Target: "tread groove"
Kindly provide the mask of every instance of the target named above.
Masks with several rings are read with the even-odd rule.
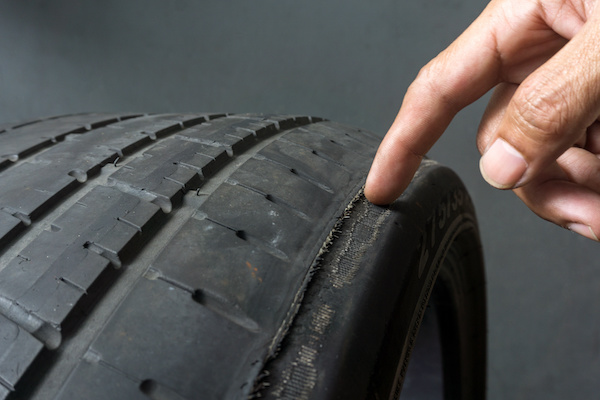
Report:
[[[324,153],[320,151],[318,151],[311,147],[300,143],[295,142],[291,140],[285,138],[282,140],[291,145],[293,145],[307,149],[313,154],[318,157],[326,161],[330,162],[347,171],[348,172],[350,172],[350,168],[349,170],[348,167],[341,163]]]
[[[205,215],[197,214],[196,218],[200,219],[204,219],[215,224],[225,228],[229,230],[235,234],[235,236],[242,240],[247,242],[252,245],[256,246],[267,253],[281,260],[286,262],[290,261],[290,260],[287,254],[269,243],[261,239],[248,234],[246,231],[229,226],[226,224],[218,221]]]
[[[83,287],[74,282],[73,282],[67,278],[63,277],[59,277],[58,280],[66,284],[67,285],[72,287],[81,292],[81,294],[87,295],[87,290]]]
[[[10,392],[14,392],[15,391],[15,387],[8,382],[2,377],[0,375],[0,385],[9,390]]]
[[[79,128],[75,128],[51,137],[39,137],[45,140],[20,151],[18,154],[10,154],[3,157],[11,161],[13,165],[18,161],[22,161],[33,156],[41,151],[55,146],[64,141],[67,136],[72,134],[77,135],[85,134],[92,130],[109,126],[116,123],[140,117],[144,115],[137,114],[133,115],[126,115],[118,116],[90,124],[85,124]],[[36,124],[59,119],[77,116],[83,116],[83,114],[74,114],[39,120],[30,123],[26,123],[15,126],[1,133],[6,133],[18,130],[25,127],[31,127]],[[10,167],[10,164],[0,164],[0,171]]]
[[[190,170],[196,172],[202,181],[206,178],[205,177],[201,167],[199,167],[192,165],[191,164],[179,161],[180,162],[176,162],[176,166],[177,165]],[[199,153],[195,153],[206,157],[209,157],[213,162],[216,161],[216,158],[207,156],[203,154]],[[177,182],[180,183],[182,182]]]
[[[109,177],[109,186],[114,188],[120,191],[125,194],[129,194],[138,198],[141,200],[155,204],[160,207],[165,214],[170,213],[173,209],[173,204],[169,198],[161,194],[148,190],[144,188],[139,188],[135,186],[125,182],[117,182],[113,181],[111,182]]]
[[[2,207],[4,208],[0,208],[0,211],[10,215],[20,220],[25,226],[29,226],[32,222],[30,217],[20,212],[9,207]]]
[[[220,296],[205,289],[194,289],[178,281],[165,276],[162,272],[151,267],[145,276],[148,279],[157,279],[188,293],[192,301],[218,314],[222,317],[251,332],[258,332],[260,329],[260,325],[238,307]]]
[[[185,398],[180,395],[172,389],[167,387],[152,379],[146,379],[139,384],[139,390],[151,400],[185,400]]]
[[[88,250],[93,252],[108,260],[115,269],[118,269],[122,267],[122,263],[118,255],[114,251],[103,246],[99,244],[89,241],[84,243],[83,247]]]
[[[117,220],[135,229],[140,233],[142,233],[142,227],[122,217],[117,217]]]
[[[90,177],[96,176],[103,167],[121,157],[115,154],[105,156],[98,150],[99,155],[90,162],[83,160],[85,168],[70,168],[65,164],[65,175],[76,179],[70,181],[66,181],[62,188],[52,185],[54,192],[38,188],[34,185],[47,184],[33,181],[32,187],[38,192],[45,192],[48,196],[32,198],[30,209],[26,214],[12,209],[11,204],[4,205],[0,207],[24,223],[26,227],[19,228],[21,232],[26,231],[32,222],[42,217],[62,199],[66,198],[74,193],[84,184],[88,184]],[[106,125],[102,122],[94,123],[90,126],[93,130],[87,130],[78,136],[77,141],[64,140],[69,133],[57,135],[58,141],[56,146],[51,146],[37,156],[43,158],[48,156],[48,151],[53,151],[58,154],[53,154],[54,158],[50,158],[49,161],[62,163],[62,157],[55,157],[60,154],[62,146],[75,146],[76,150],[81,151],[80,146],[86,145],[85,138],[89,141],[92,146],[95,142],[94,129],[119,127],[115,122],[136,123],[145,122],[150,125],[154,122],[158,127],[155,134],[159,137],[167,136],[187,128],[183,126],[193,126],[192,122],[199,123],[217,118],[209,115],[197,116],[186,124],[176,120],[177,115],[166,114],[151,117],[147,116],[138,116],[127,118],[110,119]],[[172,208],[171,201],[160,196],[156,196],[155,203],[168,213]],[[145,144],[133,143],[124,147],[121,152],[128,154],[132,151],[137,151]],[[11,239],[5,234],[0,240],[3,247],[8,246],[14,239],[15,230],[11,230]],[[33,169],[32,165],[19,163],[27,172]],[[12,185],[27,185],[26,180],[22,182],[13,182]],[[14,186],[15,190],[23,190],[23,186]],[[115,146],[109,146],[105,148],[109,152],[109,148]],[[35,176],[27,179],[37,179]],[[185,119],[186,115],[179,117]],[[12,198],[10,201],[15,202]]]
[[[371,148],[379,145],[381,139],[376,139],[372,136],[368,135],[360,129],[354,129],[346,127],[340,124],[333,123],[329,121],[320,121],[324,123],[318,125],[328,130],[328,134],[319,130],[310,131],[310,133],[320,136],[328,140],[332,140],[331,137],[339,138],[343,138],[344,140],[348,140],[358,145],[357,147],[361,149]],[[333,142],[338,144],[351,151],[357,153],[351,146],[341,143],[337,140],[333,140]],[[352,129],[355,134],[351,135],[345,132],[340,136],[340,129]],[[361,152],[357,154],[363,155]]]
[[[226,151],[229,157],[233,157],[234,153],[231,146],[223,143],[208,139],[199,138],[195,138],[176,135],[174,137],[180,140],[190,142],[206,145],[211,147],[215,147]],[[205,124],[208,125],[210,124]]]
[[[321,212],[322,205],[330,201],[335,193],[335,201],[342,200],[349,194],[340,192],[353,182],[347,183],[340,169],[350,170],[331,158],[307,147],[315,157],[303,152],[302,158],[295,159],[291,154],[286,154],[276,145],[281,142],[297,146],[303,146],[285,138],[290,132],[302,125],[322,121],[316,118],[304,117],[229,116],[221,114],[221,120],[209,124],[207,115],[178,123],[173,116],[159,115],[153,120],[147,119],[148,129],[113,125],[103,141],[91,150],[105,157],[90,169],[71,167],[64,173],[74,179],[61,190],[46,190],[46,201],[41,210],[37,209],[34,218],[35,232],[41,232],[42,224],[54,236],[47,240],[57,242],[58,237],[77,228],[68,225],[76,220],[77,215],[94,215],[93,224],[108,221],[97,236],[82,238],[76,245],[86,261],[103,265],[103,271],[111,271],[109,263],[116,269],[127,264],[128,268],[118,272],[103,273],[110,285],[129,269],[129,262],[142,245],[156,238],[168,237],[174,244],[176,236],[188,222],[206,221],[224,228],[236,235],[239,240],[229,237],[229,232],[203,224],[190,225],[213,230],[218,239],[226,242],[231,254],[225,254],[233,261],[241,254],[249,254],[238,266],[242,272],[235,279],[244,280],[248,293],[231,294],[226,291],[216,291],[209,285],[205,289],[202,282],[189,284],[188,280],[159,271],[157,276],[149,277],[158,270],[151,268],[138,273],[135,283],[126,290],[139,289],[140,276],[168,283],[189,294],[189,299],[197,303],[252,333],[263,332],[265,324],[261,316],[252,304],[238,303],[236,295],[249,297],[245,301],[256,300],[259,307],[265,307],[265,300],[250,296],[258,296],[255,288],[263,284],[273,285],[273,277],[304,277],[297,252],[309,252],[312,245],[304,242],[305,238],[290,242],[284,229],[277,227],[276,223],[297,223],[299,231],[314,235],[308,223],[317,219],[309,216]],[[102,300],[105,288],[100,285],[88,287],[85,272],[71,270],[68,265],[57,267],[58,273],[52,278],[50,269],[39,282],[43,283],[60,281],[62,290],[68,290],[67,286],[84,295],[96,296]],[[248,220],[231,219],[220,211],[234,205],[224,203],[220,196],[228,193],[241,193],[242,201],[234,206],[243,211],[245,199],[249,199],[253,211],[252,218],[258,218],[260,213],[269,212],[269,217],[262,219],[258,225],[248,225]],[[252,184],[258,176],[256,171],[252,174],[248,160],[264,161],[277,166],[276,178],[293,182],[280,191],[270,185]],[[287,306],[273,303],[272,308],[285,307],[283,322],[279,321],[275,327],[275,337],[267,339],[271,356],[293,315]],[[153,384],[180,390],[177,386],[166,385],[163,378],[149,374],[135,379],[140,391],[144,385],[149,393]],[[329,164],[342,177],[340,185],[333,179],[327,184],[329,175],[324,174],[320,179],[310,174],[327,164],[320,159],[343,167],[339,168]],[[105,353],[98,350],[98,355],[102,357],[101,364],[130,378],[136,376],[132,371],[106,357]],[[59,318],[49,320],[79,329],[74,315],[66,312]],[[80,142],[89,146],[92,140],[62,140],[53,148],[70,149]],[[297,201],[290,193],[301,188],[310,190],[318,199],[307,197]],[[28,233],[21,250],[26,248],[23,257],[31,256],[30,246],[38,243],[32,234]],[[144,136],[143,140],[128,145],[126,134]],[[107,140],[122,132],[123,140],[115,145]],[[205,193],[195,193],[187,189],[197,184],[205,189]],[[18,211],[5,207],[1,212],[16,218]],[[306,213],[300,208],[305,204],[319,204],[312,214],[309,206]],[[35,330],[37,336],[44,330],[46,314],[38,313],[43,316],[38,322],[44,329]],[[179,221],[163,233],[163,221]],[[160,245],[152,260],[157,261],[165,251]],[[164,216],[178,207],[183,209],[175,216]],[[84,133],[96,128],[90,124],[82,134],[83,139],[90,138]],[[204,146],[192,146],[182,142],[180,148],[174,140],[199,144]],[[60,166],[60,157],[52,158],[47,161]],[[294,287],[292,295],[295,301],[301,288]],[[260,155],[263,150],[269,152],[276,160]],[[244,171],[237,180],[229,177],[238,171]],[[264,200],[240,190],[244,189],[262,196]],[[74,210],[77,203],[85,206],[86,210]],[[69,258],[56,258],[56,266],[60,264]],[[115,313],[121,309],[121,300],[113,309]],[[64,201],[65,205],[51,208],[58,201]],[[121,214],[110,214],[104,211],[114,209]],[[229,189],[230,185],[240,187],[239,191]],[[177,220],[182,212],[188,219]],[[89,351],[98,349],[93,341]],[[207,195],[206,199],[198,199],[198,194]],[[22,385],[31,383],[29,376]],[[56,301],[62,301],[57,290]],[[10,252],[17,251],[17,246],[12,246]],[[285,165],[286,157],[291,161],[290,165]],[[353,172],[352,180],[356,180],[357,173]],[[60,336],[57,325],[52,327]],[[111,201],[106,200],[101,194],[106,194]],[[252,361],[258,364],[262,361],[257,358]],[[205,153],[201,151],[191,152],[195,149],[204,149]],[[0,303],[0,314],[5,314]],[[222,154],[209,148],[218,148]],[[281,158],[274,154],[281,151]],[[38,222],[37,217],[47,218]],[[98,172],[93,177],[90,171]],[[281,232],[282,241],[277,241]],[[277,273],[270,276],[267,271]],[[129,299],[128,293],[122,298]],[[155,392],[159,399],[162,394]],[[102,143],[107,143],[101,151]],[[154,168],[144,168],[145,164]],[[20,217],[29,218],[24,213]],[[33,285],[29,290],[35,292]],[[82,144],[77,150],[84,149]],[[44,164],[40,162],[39,170]],[[287,293],[278,296],[286,297]]]
[[[186,184],[182,182],[172,178],[168,176],[166,176],[162,178],[169,181],[170,181],[179,185],[183,188],[181,189],[185,191],[187,190],[186,185]]]
[[[56,349],[60,344],[62,340],[60,331],[48,323],[37,316],[31,311],[24,308],[15,301],[0,295],[0,313],[5,317],[29,333],[46,346],[49,350]]]
[[[200,219],[204,219],[215,224],[227,229],[234,233],[237,237],[243,240],[245,240],[245,235],[242,231],[227,225],[221,222],[215,220],[207,216],[203,215],[197,214],[197,218]]]

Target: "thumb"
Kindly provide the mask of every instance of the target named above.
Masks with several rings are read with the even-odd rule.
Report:
[[[486,143],[480,163],[482,175],[492,186],[502,189],[509,189],[525,185],[555,160],[578,140],[587,127],[591,125],[600,115],[600,52],[597,46],[600,41],[600,20],[597,9],[593,18],[588,21],[575,37],[550,59],[523,81],[513,96],[495,133]]]

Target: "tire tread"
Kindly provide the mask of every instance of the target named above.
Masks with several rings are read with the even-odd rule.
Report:
[[[0,398],[27,396],[67,398],[74,393],[86,393],[85,398],[103,398],[121,382],[134,399],[147,392],[179,394],[183,398],[193,398],[193,393],[204,392],[210,399],[249,394],[265,360],[273,355],[290,322],[309,275],[307,270],[330,228],[331,216],[336,216],[361,185],[363,168],[353,169],[344,165],[368,164],[375,148],[356,153],[351,148],[364,146],[350,138],[339,144],[327,138],[337,129],[326,121],[311,117],[244,115],[171,115],[100,117],[73,116],[35,123],[1,133],[0,138],[19,130],[35,131],[56,124],[55,138],[0,173],[5,184],[0,192],[0,245],[6,250],[0,260],[0,313],[35,344],[35,350],[24,350],[21,356],[0,347],[0,389],[8,389]],[[102,300],[102,288],[119,278],[119,269],[136,262],[138,250],[161,235],[162,227],[173,218],[172,214],[190,202],[199,206],[174,232],[170,243],[135,282],[103,328],[85,348],[81,360],[65,366],[66,383],[45,390],[35,369],[26,372],[35,362],[47,369],[60,360],[64,341],[73,342],[91,310],[81,310]],[[150,345],[160,359],[173,360],[176,356],[208,378],[200,381],[159,370],[163,364],[144,359]],[[157,315],[171,316],[185,334],[166,343],[156,321]],[[128,352],[119,348],[124,331],[136,340]],[[1,370],[19,364],[20,374],[4,381]],[[103,380],[104,394],[93,393],[93,386],[81,387],[87,381]],[[198,246],[206,250],[186,255],[185,246]],[[220,359],[219,365],[200,363],[200,359]],[[239,266],[231,271],[214,268],[222,264]],[[213,344],[236,336],[235,343]],[[27,326],[27,317],[38,322]],[[204,188],[215,179],[218,185]],[[259,289],[269,284],[269,292]],[[199,230],[211,233],[198,236]],[[191,322],[202,320],[201,327]]]

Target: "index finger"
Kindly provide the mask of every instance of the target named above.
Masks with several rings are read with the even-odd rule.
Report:
[[[498,54],[492,20],[491,5],[489,5],[470,27],[445,50],[421,69],[417,77],[408,89],[397,117],[382,142],[368,176],[365,191],[366,197],[375,204],[389,204],[399,196],[409,184],[423,157],[443,133],[457,112],[479,98],[498,83],[501,64]]]

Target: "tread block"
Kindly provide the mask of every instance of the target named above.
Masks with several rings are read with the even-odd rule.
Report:
[[[0,398],[6,398],[2,395],[6,395],[5,386],[12,390],[20,378],[25,372],[29,366],[42,349],[44,345],[26,331],[5,317],[0,314]]]
[[[155,173],[156,175],[168,176],[179,168],[176,166],[181,163],[191,166],[203,171],[207,164],[218,160],[222,163],[228,159],[225,149],[178,139],[188,131],[184,131],[174,137],[167,139],[159,145],[150,148],[144,152],[144,158],[140,158],[133,160],[124,168],[117,173],[112,174],[114,178],[133,182],[145,179],[149,176],[149,171],[160,170],[164,170],[164,173]],[[118,178],[125,175],[128,178]]]
[[[120,268],[123,258],[126,257],[125,248],[141,234],[141,230],[135,227],[125,223],[118,223],[111,227],[111,229],[99,239],[93,242],[95,246],[104,249],[114,255],[115,259],[110,258],[115,266]],[[157,215],[160,210],[157,208]]]
[[[66,137],[64,142],[60,146],[56,146],[41,154],[36,157],[36,162],[41,163],[47,163],[53,167],[57,172],[61,171],[66,175],[70,174],[82,181],[83,181],[99,172],[100,168],[115,159],[118,155],[117,151],[107,147],[99,145],[104,138],[100,135],[94,133],[86,135],[71,135]],[[72,173],[76,171],[79,173]]]
[[[254,244],[284,260],[297,254],[306,244],[306,236],[300,232],[312,232],[312,222],[302,218],[287,207],[281,206],[268,200],[260,194],[246,189],[238,185],[233,185],[225,183],[215,190],[202,206],[201,211],[205,213],[209,219],[228,227],[235,233],[241,234],[247,241],[255,241]],[[295,226],[294,230],[290,231],[286,226]]]
[[[143,236],[146,229],[151,227],[154,222],[163,215],[158,206],[142,200],[135,196],[124,193],[112,187],[97,186],[79,201],[77,205],[73,207],[79,214],[83,212],[91,214],[87,219],[93,218],[92,222],[86,227],[75,214],[65,213],[64,218],[59,219],[55,222],[61,226],[72,225],[76,224],[82,228],[77,234],[77,240],[78,244],[92,243],[100,246],[119,255],[128,246],[132,236]],[[121,239],[130,238],[117,245],[110,237],[117,235],[127,235]],[[130,219],[133,224],[127,224]]]
[[[284,261],[264,251],[261,251],[246,241],[237,237],[231,230],[209,220],[190,219],[175,236],[171,245],[167,247],[153,264],[153,268],[167,280],[196,291],[200,297],[198,301],[217,311],[242,314],[245,318],[256,322],[266,330],[276,329],[277,323],[285,316],[288,304],[295,292],[294,284],[280,286],[278,282],[296,282],[297,287],[306,272],[304,268]],[[264,304],[269,304],[269,312],[265,312]],[[270,291],[264,291],[263,287],[269,287]]]
[[[75,115],[45,120],[16,127],[1,134],[0,137],[0,153],[4,159],[17,157],[21,158],[43,147],[49,146],[56,142],[61,140],[67,135],[71,133],[83,133],[89,130],[125,119],[134,117],[136,115],[106,114],[88,114],[84,115]]]
[[[135,130],[129,131],[122,127],[116,125],[112,125],[95,132],[94,135],[95,136],[94,140],[97,141],[97,145],[106,147],[117,152],[120,157],[131,154],[140,148],[153,142],[153,141],[150,137]]]
[[[93,262],[93,257],[88,256],[89,251],[85,250],[82,243],[73,243],[73,239],[66,240],[61,242],[61,238],[55,233],[44,231],[31,245],[26,248],[5,267],[0,272],[0,296],[16,301],[28,310],[38,310],[46,299],[41,298],[33,303],[27,300],[33,296],[35,301],[36,293],[58,290],[65,282],[60,278],[73,279],[70,275],[75,271],[85,276],[90,275],[95,279],[108,264],[108,261],[100,257],[100,260]],[[99,266],[98,261],[104,261]]]
[[[199,171],[203,175],[203,165],[198,165],[201,161],[209,164],[216,161],[205,154],[214,154],[215,158],[225,154],[225,150],[218,150],[202,144],[184,141],[173,138],[169,138],[159,145],[149,149],[144,153],[144,157],[133,160],[128,164],[114,172],[109,178],[110,184],[120,182],[132,187],[167,197],[173,202],[174,198],[183,188],[196,188],[200,186],[202,179]]]
[[[56,267],[47,273],[43,274],[25,293],[22,297],[16,299],[15,303],[28,312],[55,326],[60,326],[64,319],[85,293],[85,290],[68,283],[63,277],[51,273],[58,269]]]
[[[95,131],[93,135],[86,135],[85,139],[90,149],[101,147],[106,147],[117,152],[119,157],[130,154],[143,146],[153,142],[155,138],[160,138],[170,133],[174,133],[180,130],[185,126],[190,126],[201,123],[212,118],[217,118],[223,115],[183,115],[176,114],[172,115],[163,115],[149,116],[123,121]]]
[[[14,286],[2,287],[2,295],[14,301],[25,311],[33,313],[38,317],[54,326],[60,326],[66,317],[81,298],[87,294],[87,290],[101,274],[110,265],[110,261],[99,255],[82,248],[69,253],[63,254],[53,263],[49,266],[43,263],[32,263],[23,256],[14,260],[5,269],[22,278],[32,276],[32,282],[25,279],[15,282]],[[22,271],[17,270],[15,266],[22,266]],[[21,272],[21,274],[14,273],[17,271]]]
[[[267,114],[239,114],[237,115],[233,115],[232,118],[236,118],[248,120],[253,120],[269,122],[273,123],[274,122],[278,125],[278,129],[286,130],[297,126],[309,124],[311,120],[315,122],[322,120],[319,118],[311,118],[306,116],[278,114],[277,115]]]
[[[170,116],[160,115],[162,116],[149,116],[126,121],[115,125],[119,127],[124,128],[130,131],[137,131],[148,136],[153,140],[163,137],[170,133],[183,129],[182,122],[175,119],[165,119]]]
[[[57,262],[50,267],[27,291],[17,302],[24,308],[33,311],[38,317],[54,326],[60,326],[79,300],[87,294],[87,290],[99,276],[111,264],[108,260],[96,254],[90,255],[88,254],[86,258],[82,259],[76,267],[70,264],[71,258]]]
[[[58,259],[48,270],[45,275],[56,277],[63,283],[71,284],[86,290],[91,287],[94,282],[103,271],[110,265],[110,261],[100,255],[82,248],[75,252],[61,255]],[[72,266],[77,264],[77,268]],[[52,320],[56,323],[60,322]]]
[[[330,121],[324,121],[311,126],[310,130],[319,134],[337,143],[341,144],[355,152],[366,155],[369,154],[373,157],[380,141],[377,137],[371,134],[367,134],[360,130],[352,127],[345,126],[339,123]]]
[[[31,222],[35,225],[23,239],[33,240],[0,270],[0,296],[23,315],[58,334],[59,328],[88,329],[79,322],[79,311],[92,315],[107,304],[100,302],[97,309],[87,309],[93,300],[102,298],[101,286],[112,283],[120,273],[110,271],[133,259],[147,241],[161,230],[167,220],[172,222],[157,239],[169,240],[141,278],[123,282],[129,284],[95,336],[90,346],[74,336],[67,338],[88,349],[60,390],[59,398],[170,398],[242,398],[249,393],[268,356],[272,355],[292,316],[316,255],[340,210],[364,179],[361,164],[368,165],[374,151],[364,149],[370,138],[343,136],[334,124],[310,117],[255,115],[236,116],[171,114],[124,118],[91,115],[71,116],[25,124],[0,133],[0,169],[8,167],[0,188],[0,246],[5,245]],[[5,398],[41,350],[43,345],[23,328],[0,316],[0,399]],[[201,187],[203,182],[247,149],[275,135],[274,142],[268,141],[253,149],[226,168],[227,177],[206,188],[208,197],[194,198],[175,219],[165,214],[180,203],[185,192]],[[23,132],[23,143],[13,145],[5,154],[2,139]],[[52,210],[62,214],[54,220],[40,218],[61,200],[73,205]],[[30,160],[17,159],[45,146],[44,150]],[[27,375],[19,384],[24,387],[40,377]],[[28,348],[25,360],[13,349]],[[71,199],[71,193],[81,186],[87,194],[78,194]],[[190,208],[198,205],[197,213],[186,221]],[[101,179],[85,181],[104,168]],[[108,187],[99,186],[109,171]],[[60,348],[53,356],[62,363]],[[15,359],[21,368],[15,373]],[[301,126],[313,123],[308,130]]]
[[[272,121],[277,121],[281,129],[290,129],[297,126],[306,125],[311,123],[312,118],[306,116],[294,115],[287,115],[266,115],[264,119]]]
[[[231,180],[248,186],[269,196],[275,203],[289,206],[293,210],[312,218],[319,218],[331,205],[332,194],[324,190],[315,190],[315,184],[281,165],[269,163],[258,159],[250,159],[231,175]],[[330,168],[331,173],[330,180],[335,180],[336,185],[343,184],[349,181],[349,174],[340,168]],[[332,181],[327,183],[331,185]]]
[[[124,121],[113,126],[123,128],[129,131],[137,131],[142,133],[154,140],[165,136],[171,133],[181,130],[186,126],[190,126],[196,124],[201,123],[213,117],[207,115],[169,114],[162,114],[158,115],[152,115]]]
[[[4,400],[5,398],[6,400],[11,393],[11,390],[10,390],[6,387],[4,385],[0,385],[0,399]]]
[[[65,138],[64,142],[39,155],[34,162],[27,162],[14,167],[10,174],[3,176],[3,184],[0,190],[0,208],[9,214],[25,219],[28,223],[36,219],[91,176],[99,172],[101,167],[134,149],[151,141],[150,136],[159,137],[182,129],[184,125],[199,123],[213,117],[205,115],[196,116],[180,114],[156,116],[128,119],[95,131],[86,130],[111,122],[117,121],[117,117],[104,117],[98,122],[94,122],[93,115],[91,123],[82,125],[81,121],[91,121],[87,116],[65,117],[24,126],[16,130],[31,129],[33,133],[49,124],[60,125],[69,121],[80,128],[69,132],[87,132],[87,134],[78,134],[65,137],[68,132],[58,137],[51,137],[51,141]],[[172,182],[161,181],[159,193],[174,201],[181,199],[180,186]],[[8,244],[14,235],[25,227],[21,226],[12,228],[8,227],[1,232],[0,246]],[[123,131],[126,127],[132,128],[145,126],[144,135],[137,131]],[[199,180],[192,183],[199,187]]]
[[[56,400],[71,400],[75,399],[98,400],[115,399],[148,400],[148,397],[139,389],[140,383],[135,381],[123,374],[101,363],[91,361],[85,360],[78,364],[77,368],[71,375],[56,397]]]
[[[133,160],[125,167],[114,173],[110,177],[111,182],[121,182],[132,187],[168,198],[174,206],[178,203],[183,193],[188,189],[194,189],[201,185],[202,178],[211,175],[217,166],[228,160],[227,149],[237,153],[242,151],[256,143],[259,137],[264,137],[277,131],[276,124],[272,121],[259,118],[249,120],[229,117],[215,120],[178,132],[177,136],[167,139],[143,152],[145,157]],[[202,173],[202,177],[186,167],[195,167]],[[134,120],[126,122],[133,125]]]
[[[255,139],[251,134],[237,132],[235,128],[245,124],[229,118],[208,122],[189,129],[180,134],[181,137],[186,138],[196,139],[207,145],[220,148],[224,150],[229,149],[235,154],[239,153],[248,148]],[[244,136],[246,139],[244,142]]]
[[[330,189],[342,184],[349,182],[352,177],[351,173],[344,168],[337,164],[322,158],[313,153],[308,147],[298,146],[292,143],[284,141],[278,141],[272,143],[259,152],[259,160],[261,156],[281,166],[293,171],[300,176],[321,187]]]
[[[202,140],[204,143],[219,147],[228,148],[235,154],[239,154],[251,146],[264,137],[271,135],[278,131],[279,122],[259,116],[249,119],[236,116],[229,117],[205,123],[183,132],[181,136]],[[292,120],[282,119],[282,121],[288,121],[292,124],[296,123]]]
[[[21,307],[33,312],[41,318],[58,326],[85,292],[110,263],[118,267],[121,259],[127,257],[127,248],[144,240],[155,222],[163,215],[158,206],[145,202],[134,196],[123,193],[113,188],[97,186],[54,222],[50,231],[43,232],[0,272],[0,294],[19,303]]]
[[[200,171],[203,177],[206,178],[211,176],[219,170],[222,166],[228,162],[230,157],[228,155],[226,149],[209,146],[202,146],[199,152],[194,154],[189,157],[176,162],[185,168],[189,168]]]
[[[139,382],[151,379],[158,385],[171,388],[184,398],[197,398],[198,394],[207,399],[239,398],[228,391],[241,391],[241,387],[252,383],[261,366],[259,358],[270,340],[270,336],[256,332],[252,332],[194,301],[190,293],[161,280],[141,279],[89,349],[98,357],[98,362]],[[164,327],[178,327],[165,334]],[[78,376],[81,364],[73,375]],[[228,352],[221,352],[222,348],[229,348]],[[221,371],[232,371],[224,376]]]
[[[24,163],[15,167],[10,174],[2,177],[2,186],[0,194],[0,208],[11,214],[18,213],[32,220],[36,218],[54,204],[65,194],[80,184],[75,177],[68,175],[69,170],[65,170],[62,166],[43,165],[28,163]]]
[[[321,124],[317,124],[309,130],[302,128],[292,130],[286,134],[285,139],[298,145],[306,147],[312,150],[315,154],[339,164],[343,166],[356,164],[355,158],[372,159],[374,152],[370,148],[354,151],[347,151],[352,149],[347,147],[344,142],[349,142],[343,139],[338,143],[339,138],[334,139],[330,139],[320,133],[317,133],[314,128],[318,127]],[[327,132],[322,127],[321,130]],[[355,147],[354,142],[352,147]]]
[[[16,218],[12,215],[0,211],[0,249],[7,245],[16,235],[25,229],[25,225],[20,219]]]

